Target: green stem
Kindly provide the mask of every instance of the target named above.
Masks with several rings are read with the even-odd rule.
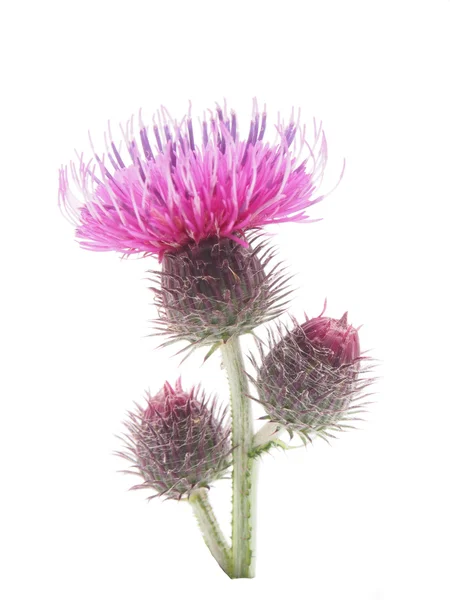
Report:
[[[230,559],[230,547],[223,534],[218,523],[208,498],[208,491],[204,488],[199,488],[191,493],[189,497],[189,502],[192,507],[205,541],[211,553],[223,570],[229,575],[231,570]]]
[[[231,549],[232,573],[233,578],[249,578],[254,577],[254,568],[255,512],[256,472],[253,468],[255,461],[248,456],[252,449],[253,441],[253,429],[248,382],[245,372],[244,361],[238,337],[231,337],[221,346],[223,363],[228,375],[231,399],[232,421],[233,473],[232,477],[233,491],[232,526],[232,545]]]

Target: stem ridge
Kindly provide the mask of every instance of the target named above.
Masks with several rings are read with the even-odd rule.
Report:
[[[254,522],[255,514],[255,495],[256,487],[254,462],[250,455],[253,447],[253,429],[248,380],[246,375],[243,357],[238,337],[232,336],[221,347],[224,366],[227,372],[230,390],[231,402],[232,430],[233,463],[232,484],[233,489],[231,557],[232,563],[231,576],[235,578],[249,578],[254,577],[254,550],[255,528]]]
[[[189,500],[204,538],[205,542],[213,556],[224,571],[229,575],[231,567],[230,560],[231,558],[230,547],[218,523],[208,498],[208,493],[205,488],[201,488],[191,493]]]

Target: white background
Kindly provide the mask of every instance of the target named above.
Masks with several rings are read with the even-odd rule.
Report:
[[[44,598],[49,600],[237,597],[360,600],[449,599],[449,473],[448,296],[449,113],[450,5],[449,1],[361,1],[187,2],[48,1],[8,3],[1,15],[1,282],[2,393],[0,426],[2,591],[4,599]],[[154,391],[178,372],[173,350],[156,351],[157,339],[147,336],[154,311],[145,272],[157,264],[153,259],[120,261],[117,255],[81,251],[57,207],[57,168],[74,157],[74,149],[89,151],[87,129],[100,144],[108,119],[115,130],[141,107],[148,121],[161,102],[176,116],[183,115],[190,99],[196,116],[225,97],[237,111],[245,134],[253,96],[268,104],[269,117],[301,105],[306,120],[322,118],[329,142],[330,168],[326,184],[332,187],[345,156],[348,166],[339,189],[312,210],[321,223],[271,228],[282,255],[299,275],[300,288],[291,312],[318,314],[327,296],[330,317],[349,309],[350,320],[361,328],[362,346],[381,361],[374,405],[360,431],[343,435],[329,448],[324,443],[263,459],[260,471],[257,579],[231,582],[210,557],[186,504],[145,500],[145,494],[125,491],[134,481],[115,472],[125,465],[113,456],[125,413],[149,386]],[[202,380],[209,391],[216,391],[226,400],[224,381],[217,356],[203,368],[198,354],[180,369],[187,385]],[[227,481],[212,494],[226,528],[229,523]]]

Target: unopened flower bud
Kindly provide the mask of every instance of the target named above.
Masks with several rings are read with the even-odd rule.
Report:
[[[126,424],[129,433],[126,437],[126,453],[118,453],[133,463],[132,473],[140,475],[144,481],[131,489],[152,488],[159,495],[177,499],[187,495],[195,488],[208,487],[211,482],[223,476],[230,463],[230,428],[224,411],[217,411],[215,399],[208,407],[205,393],[194,387],[190,392],[184,392],[178,379],[174,389],[167,382],[155,396],[148,395],[146,408],[141,408],[135,413],[129,413],[129,418]]]
[[[261,366],[253,358],[253,363],[257,370],[257,377],[255,381],[259,395],[259,400],[268,414],[271,421],[282,424],[289,432],[296,432],[307,439],[311,433],[321,434],[331,429],[342,429],[360,407],[356,402],[362,398],[362,391],[371,380],[359,377],[362,372],[361,363],[365,359],[361,358],[358,331],[347,323],[347,312],[339,320],[321,316],[307,321],[301,326],[294,320],[294,328],[290,331],[283,331],[280,325],[278,329],[279,336],[278,341],[272,333],[269,342],[270,350],[264,357],[261,345]]]
[[[346,364],[353,364],[360,356],[360,347],[358,331],[353,326],[349,325],[347,319],[348,314],[346,311],[340,320],[321,316],[307,320],[301,327],[306,338],[314,347],[322,349],[327,354],[330,364],[335,367],[340,367]]]
[[[197,344],[209,344],[226,340],[233,335],[250,331],[258,325],[278,315],[281,307],[280,300],[285,295],[287,279],[278,266],[266,271],[266,267],[273,257],[273,252],[266,248],[267,242],[263,241],[251,246],[255,239],[237,241],[227,238],[210,238],[197,244],[191,244],[178,251],[163,255],[162,270],[158,277],[160,286],[155,290],[160,319],[159,324],[174,340],[184,339]]]

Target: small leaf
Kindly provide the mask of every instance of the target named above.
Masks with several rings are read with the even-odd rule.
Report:
[[[203,360],[203,364],[209,359],[212,354],[222,346],[222,342],[216,342],[216,343],[212,345],[208,352],[205,356]]]
[[[278,439],[272,440],[264,444],[262,444],[250,450],[249,457],[254,458],[258,457],[265,453],[270,452],[271,448],[277,447],[281,448],[285,450],[293,449],[293,447]]]

